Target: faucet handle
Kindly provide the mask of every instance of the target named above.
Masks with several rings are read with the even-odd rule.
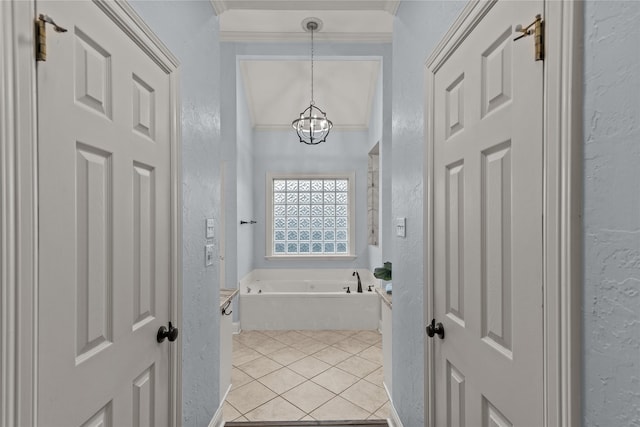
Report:
[[[348,285],[347,287],[343,287],[343,289],[346,289],[346,293],[351,293],[350,288]]]

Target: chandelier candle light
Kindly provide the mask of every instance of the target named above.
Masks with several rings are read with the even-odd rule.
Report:
[[[314,54],[314,40],[313,35],[315,31],[319,30],[319,19],[315,18],[307,18],[303,23],[303,27],[307,31],[311,32],[311,99],[309,107],[304,110],[297,119],[292,122],[292,126],[296,131],[299,138],[300,142],[310,145],[316,145],[325,141],[329,133],[333,126],[332,122],[326,117],[326,113],[316,106],[314,100],[313,82],[314,74],[314,68],[313,64]]]

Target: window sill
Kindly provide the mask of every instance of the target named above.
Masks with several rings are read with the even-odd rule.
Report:
[[[300,261],[304,260],[323,261],[348,261],[357,259],[357,256],[353,255],[272,255],[270,256],[265,256],[265,259],[269,261],[281,260],[286,261],[293,261],[291,260]]]

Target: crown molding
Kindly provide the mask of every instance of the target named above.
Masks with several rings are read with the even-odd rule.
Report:
[[[230,31],[220,31],[219,36],[221,42],[308,42],[309,36],[305,33],[273,32]],[[346,42],[351,42],[386,43],[392,43],[392,33],[385,32],[373,33],[335,33],[319,33],[314,36],[317,41]]]
[[[401,0],[396,0],[378,1],[379,7],[372,7],[371,2],[349,2],[341,1],[327,2],[324,7],[316,2],[309,2],[307,7],[303,1],[288,1],[289,7],[285,8],[278,6],[283,1],[277,1],[269,3],[262,1],[245,1],[233,5],[234,1],[222,0],[210,0],[217,15],[219,16],[226,11],[231,9],[260,10],[310,10],[314,9],[327,10],[381,10],[395,16]]]
[[[387,1],[386,4],[385,10],[392,15],[395,16],[397,13],[401,0],[396,0],[398,1]]]
[[[216,15],[219,16],[225,11],[228,9],[224,0],[210,0],[211,3],[214,9]]]
[[[314,37],[319,41],[387,42],[391,40],[393,29],[394,17],[384,10],[377,10],[365,9],[357,11],[353,10],[297,10],[293,9],[271,10],[230,9],[226,11],[219,17],[220,25],[219,32],[223,41],[242,41],[257,42],[264,41],[308,41],[309,33],[303,29],[303,23],[311,15],[325,23],[321,31],[314,32]]]

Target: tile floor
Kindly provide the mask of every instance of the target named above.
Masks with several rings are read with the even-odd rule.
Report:
[[[301,331],[245,331],[233,337],[233,353],[232,388],[224,404],[223,413],[224,421],[273,421],[385,419],[389,417],[389,402],[383,386],[382,353],[381,335],[376,331]]]

